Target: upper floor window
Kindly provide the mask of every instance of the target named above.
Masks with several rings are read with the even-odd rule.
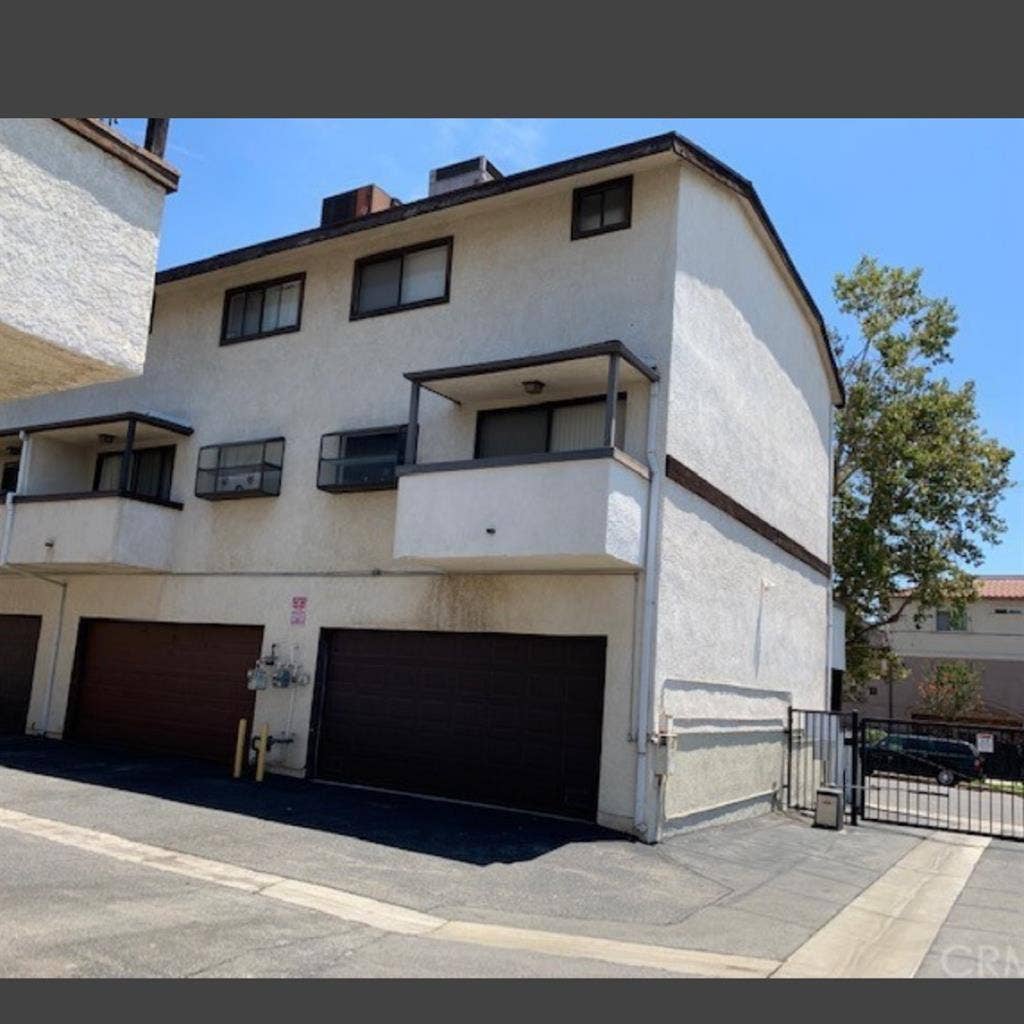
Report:
[[[404,462],[407,429],[404,425],[327,434],[321,438],[320,455],[317,486],[323,490],[334,492],[391,488],[396,486],[396,467]]]
[[[603,443],[606,402],[604,397],[482,411],[478,414],[475,453],[476,458],[487,458],[585,450],[600,448]],[[616,415],[616,445],[622,449],[624,442],[626,396],[619,394]]]
[[[132,454],[127,490],[130,496],[168,501],[170,494],[175,446],[170,445],[134,450]],[[97,458],[93,491],[119,491],[121,486],[121,469],[123,452],[101,452]]]
[[[0,496],[3,496],[10,492],[15,492],[17,488],[19,469],[19,461],[9,461],[0,464]]]
[[[367,257],[356,261],[354,273],[350,318],[354,319],[447,302],[449,297],[452,238],[448,237]]]
[[[573,195],[573,211],[571,237],[573,240],[631,227],[632,177],[625,177],[575,189]]]
[[[936,613],[936,630],[942,632],[967,631],[967,615],[965,610],[958,611],[954,609],[939,609]]]
[[[277,496],[280,492],[285,441],[282,437],[259,441],[226,444],[203,447],[199,453],[195,492],[197,497],[215,500],[256,496]]]
[[[259,283],[229,290],[225,295],[221,340],[222,345],[245,341],[298,330],[300,326],[305,273]]]

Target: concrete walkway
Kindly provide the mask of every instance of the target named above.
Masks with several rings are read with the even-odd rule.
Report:
[[[976,876],[998,849],[929,839],[930,833],[882,827],[827,832],[779,814],[682,835],[652,848],[593,826],[282,779],[238,784],[203,766],[120,757],[50,742],[0,745],[0,854],[5,876],[5,928],[0,940],[0,974],[114,975],[371,976],[755,976],[874,970],[877,958],[827,965],[828,937],[863,910],[914,918],[924,905],[932,932],[898,968],[905,975],[936,968],[947,923],[930,899],[944,893],[951,919],[974,890],[965,857],[980,855]],[[957,869],[962,876],[955,892],[941,880]]]

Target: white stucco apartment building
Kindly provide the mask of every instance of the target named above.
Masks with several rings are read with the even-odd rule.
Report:
[[[166,195],[177,189],[178,173],[163,160],[168,119],[149,119],[144,145],[136,145],[102,120],[93,118],[0,118],[0,401],[140,375],[146,354],[160,226]]]
[[[881,679],[869,685],[860,702],[847,702],[848,707],[871,717],[905,719],[927,714],[918,691],[921,683],[933,678],[937,667],[943,663],[966,662],[979,674],[980,704],[969,716],[974,720],[1018,727],[1024,725],[1024,576],[983,575],[976,578],[976,598],[959,614],[953,609],[932,609],[917,619],[918,606],[913,601],[887,630],[889,642],[908,672],[905,678],[891,682]]]
[[[16,492],[7,499],[0,559],[0,628],[22,655],[22,688],[9,681],[9,715],[28,732],[196,754],[230,764],[238,718],[270,726],[272,771],[588,818],[652,841],[670,830],[768,808],[781,781],[786,706],[827,707],[829,690],[830,428],[842,392],[820,317],[749,181],[672,133],[505,177],[483,158],[431,171],[429,197],[401,205],[373,185],[324,200],[321,227],[161,272],[143,377],[0,406],[0,444],[18,464]],[[246,670],[273,653],[263,689],[246,689]]]

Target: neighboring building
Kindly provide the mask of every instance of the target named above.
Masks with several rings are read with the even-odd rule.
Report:
[[[829,701],[831,414],[843,396],[821,319],[749,182],[673,133],[505,177],[483,158],[432,171],[429,197],[401,205],[373,186],[325,199],[320,227],[160,272],[149,355],[142,378],[0,406],[0,439],[18,465],[0,550],[0,626],[23,666],[37,647],[34,667],[8,686],[29,731],[231,760],[238,718],[270,725],[273,771],[582,817],[653,840],[672,829],[769,808],[781,782],[787,704],[824,709]],[[245,671],[274,650],[279,661],[254,674],[298,685],[247,691]]]
[[[980,674],[982,706],[972,718],[982,721],[1024,726],[1024,576],[979,576],[977,582],[977,597],[960,616],[948,608],[926,612],[920,624],[914,621],[915,605],[909,605],[901,616],[888,630],[892,648],[900,657],[910,675],[890,686],[883,680],[871,684],[861,702],[846,705],[874,717],[911,718],[922,713],[918,689],[920,683],[932,677],[936,666],[944,662],[963,661],[972,664]]]
[[[0,402],[140,375],[145,359],[161,218],[166,195],[176,189],[179,175],[162,159],[167,119],[150,119],[144,147],[135,145],[98,118],[1,118],[0,123]]]

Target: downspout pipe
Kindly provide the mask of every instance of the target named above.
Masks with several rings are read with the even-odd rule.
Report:
[[[660,382],[653,382],[650,387],[646,458],[650,475],[644,561],[644,585],[639,677],[636,777],[634,815],[634,826],[637,836],[650,843],[657,839],[657,822],[648,821],[647,807],[651,759],[650,748],[657,738],[654,677],[659,575],[657,562],[660,527],[663,468],[659,447],[656,443]]]

